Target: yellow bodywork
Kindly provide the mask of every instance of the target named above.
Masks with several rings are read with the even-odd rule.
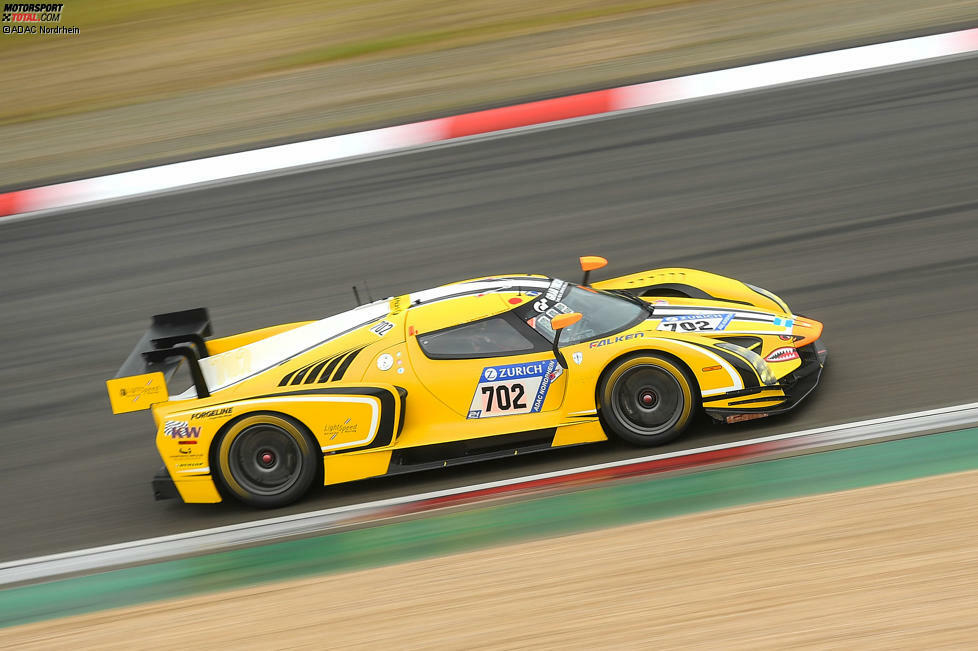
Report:
[[[509,356],[432,360],[418,342],[426,334],[517,310],[538,298],[518,285],[522,282],[545,284],[551,280],[542,276],[496,277],[470,280],[428,291],[439,298],[418,300],[427,293],[404,295],[345,313],[360,325],[279,360],[274,355],[319,326],[315,321],[284,325],[207,341],[208,358],[202,359],[208,383],[218,388],[207,398],[197,398],[192,391],[168,398],[160,377],[138,376],[108,381],[113,409],[150,408],[158,430],[155,443],[184,502],[217,502],[222,499],[214,479],[216,445],[232,423],[256,413],[282,414],[302,424],[322,450],[325,485],[394,473],[411,459],[432,458],[452,444],[521,433],[544,432],[551,448],[607,439],[599,420],[596,388],[605,370],[618,359],[638,351],[656,351],[682,361],[696,381],[702,404],[719,409],[735,408],[751,365],[741,359],[733,365],[730,352],[715,347],[720,337],[757,339],[753,352],[764,358],[781,348],[802,346],[819,338],[821,323],[792,315],[782,300],[725,277],[688,269],[660,269],[592,284],[595,289],[622,290],[652,287],[642,298],[659,311],[694,310],[716,320],[716,314],[748,309],[764,316],[753,321],[730,317],[718,332],[669,331],[673,323],[655,314],[626,330],[560,348],[569,368],[557,367],[552,350],[546,348]],[[478,390],[490,369],[507,365],[552,369],[541,380],[547,387],[531,410],[514,415],[471,417],[480,399]],[[764,409],[786,401],[781,387],[761,385],[751,396],[750,410]],[[798,357],[768,364],[779,379],[789,374],[802,364]],[[679,297],[677,287],[694,287],[707,297]],[[663,296],[655,296],[655,286],[665,287]],[[465,290],[486,285],[487,291]]]
[[[155,404],[167,401],[169,397],[164,376],[162,372],[155,372],[140,375],[117,378],[107,381],[107,389],[113,414],[118,414],[144,410]]]

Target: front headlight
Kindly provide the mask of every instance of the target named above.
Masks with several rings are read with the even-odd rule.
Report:
[[[777,379],[774,373],[764,359],[749,349],[727,342],[718,342],[716,346],[741,356],[748,360],[757,372],[762,381],[766,385],[773,385],[777,383]]]

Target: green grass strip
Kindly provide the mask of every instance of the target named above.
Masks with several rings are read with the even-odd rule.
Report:
[[[134,567],[0,591],[0,628],[52,618],[316,574],[360,569],[512,542],[559,535],[763,501],[837,491],[978,468],[978,428],[686,474],[623,483],[298,540]]]

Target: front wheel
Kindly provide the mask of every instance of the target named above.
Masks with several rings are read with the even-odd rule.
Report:
[[[217,452],[218,478],[227,491],[240,501],[259,508],[275,508],[295,502],[307,491],[316,475],[318,457],[310,437],[299,424],[288,418],[271,414],[256,414],[244,418],[234,423],[222,437]]]
[[[640,353],[617,362],[606,374],[599,388],[599,400],[602,420],[610,433],[621,439],[640,446],[657,446],[676,439],[689,426],[696,402],[694,390],[695,382],[684,367],[670,358],[653,353]]]

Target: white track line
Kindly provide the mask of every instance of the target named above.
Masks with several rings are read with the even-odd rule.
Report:
[[[815,80],[938,61],[948,57],[973,54],[978,48],[978,28],[850,48],[591,92],[496,109],[198,159],[0,194],[0,224],[62,212],[68,209],[240,181],[251,176],[285,174],[330,164],[341,164],[413,152],[441,144],[459,144],[487,137],[506,137],[532,129],[562,127],[588,120],[612,117],[633,111]],[[513,114],[528,108],[536,114],[531,124]]]
[[[654,461],[796,438],[814,438],[821,445],[860,441],[864,442],[931,430],[950,430],[978,424],[978,402],[726,443],[496,481],[267,519],[7,562],[0,564],[0,586],[21,582],[48,579],[73,573],[97,571],[128,564],[160,561],[186,555],[217,551],[239,546],[268,542],[292,536],[319,533],[348,521],[390,508],[450,496],[456,496],[543,479],[567,477],[602,469],[625,467]],[[378,522],[390,516],[379,515]]]

